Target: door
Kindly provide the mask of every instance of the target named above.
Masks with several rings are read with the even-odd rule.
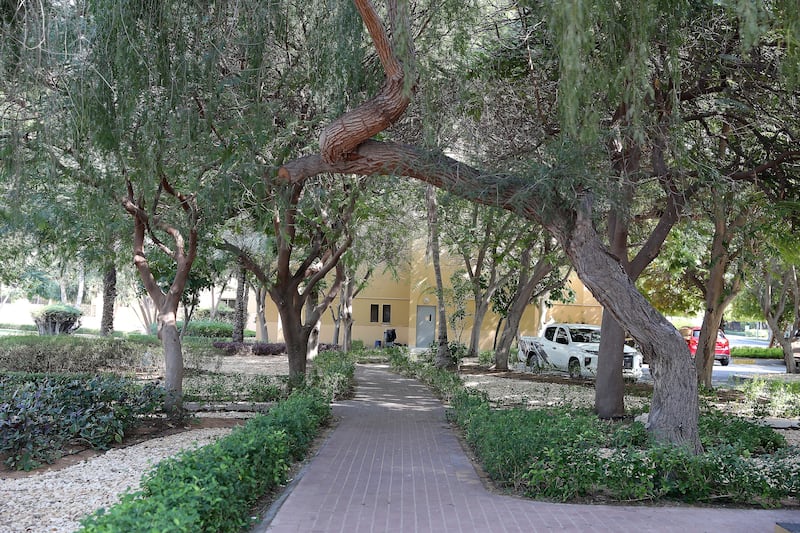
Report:
[[[436,338],[436,306],[417,306],[416,340],[415,345],[418,348],[429,348]]]

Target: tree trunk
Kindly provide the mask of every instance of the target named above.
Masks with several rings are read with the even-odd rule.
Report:
[[[247,283],[246,268],[240,257],[237,261],[237,279],[236,302],[232,335],[232,342],[237,343],[244,343],[244,330],[246,318],[247,298]]]
[[[623,417],[625,413],[624,398],[624,381],[622,372],[623,364],[625,333],[623,329],[609,313],[604,313],[602,319],[600,344],[598,362],[595,392],[595,410],[599,417],[605,419],[611,419]]]
[[[430,185],[426,186],[427,213],[430,251],[433,262],[436,286],[438,317],[437,352],[435,358],[435,367],[440,368],[449,368],[453,366],[451,359],[447,330],[447,318],[444,297],[444,286],[441,272],[440,259],[439,239],[437,191],[435,187]]]
[[[471,357],[476,357],[479,352],[482,324],[484,320],[490,304],[490,302],[486,300],[475,301],[475,311],[473,317],[473,325],[470,337],[470,343],[468,355]],[[488,298],[488,294],[484,296]]]
[[[117,288],[116,290],[117,274],[115,265],[111,264],[106,270],[103,281],[103,302],[100,332],[100,336],[110,336],[114,330],[114,313]]]
[[[525,249],[522,254],[520,275],[518,285],[511,301],[503,330],[495,352],[495,365],[498,370],[508,370],[508,363],[511,345],[519,333],[519,325],[525,310],[535,295],[537,286],[555,269],[546,256],[551,248],[545,243],[545,252],[531,273],[530,267],[531,259],[531,249]],[[541,310],[540,321],[544,317],[545,311]],[[544,292],[551,287],[544,287]]]
[[[180,417],[182,413],[182,383],[184,372],[181,341],[176,321],[176,311],[171,304],[167,308],[159,310],[158,327],[158,336],[161,341],[165,356],[165,388],[167,392],[164,405],[165,412],[172,417]]]
[[[265,308],[268,291],[262,286],[257,287],[253,286],[256,297],[256,339],[262,342],[269,342],[268,328],[266,322],[266,310]]]
[[[291,382],[295,384],[302,382],[306,373],[307,365],[307,355],[309,339],[311,328],[303,327],[301,311],[285,306],[279,309],[286,346],[289,365],[289,377]]]
[[[586,217],[579,213],[572,224],[567,220],[553,220],[545,226],[558,238],[582,281],[608,313],[618,322],[624,323],[640,346],[644,355],[651,361],[650,370],[654,380],[652,401],[648,421],[648,430],[657,441],[684,445],[697,454],[702,451],[697,424],[699,413],[696,373],[686,343],[671,323],[653,308],[638,291],[615,257],[606,250]]]
[[[83,302],[85,289],[85,271],[83,263],[79,263],[77,269],[77,290],[75,302],[75,307],[80,307]]]

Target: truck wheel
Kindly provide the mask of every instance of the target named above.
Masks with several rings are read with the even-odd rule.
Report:
[[[581,377],[581,373],[580,362],[574,358],[569,360],[568,367],[569,377],[576,379]]]
[[[729,358],[725,358],[720,361],[722,366],[728,366],[730,362],[730,360]]]

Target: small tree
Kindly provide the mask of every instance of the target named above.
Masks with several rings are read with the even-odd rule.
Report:
[[[45,306],[37,312],[33,313],[33,317],[38,329],[39,335],[45,336],[49,335],[70,334],[79,328],[81,324],[82,311],[72,306],[61,304]]]

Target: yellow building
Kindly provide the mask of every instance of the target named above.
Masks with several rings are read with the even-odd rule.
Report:
[[[382,343],[386,329],[395,329],[397,336],[396,342],[413,347],[425,348],[435,341],[438,320],[435,278],[431,259],[425,255],[424,243],[415,245],[410,253],[411,259],[394,266],[398,275],[376,271],[369,283],[353,301],[353,340],[360,340],[367,346],[374,346],[378,340]],[[602,316],[602,308],[574,274],[568,282],[575,293],[575,301],[569,304],[557,304],[546,310],[545,320],[540,322],[540,309],[530,305],[524,316],[520,326],[520,334],[537,335],[542,322],[569,322],[599,324]],[[466,318],[455,331],[448,326],[448,339],[468,344],[472,325],[473,300],[466,301]],[[490,310],[483,321],[480,349],[489,349],[493,346],[498,317]],[[267,303],[267,326],[270,342],[281,342],[283,338],[276,307],[270,299]],[[448,288],[451,274],[464,266],[457,259],[443,255],[441,263],[444,283]],[[332,342],[334,331],[332,315],[328,310],[323,317],[320,341],[326,343]],[[250,328],[254,329],[255,306],[251,303],[249,312]]]

